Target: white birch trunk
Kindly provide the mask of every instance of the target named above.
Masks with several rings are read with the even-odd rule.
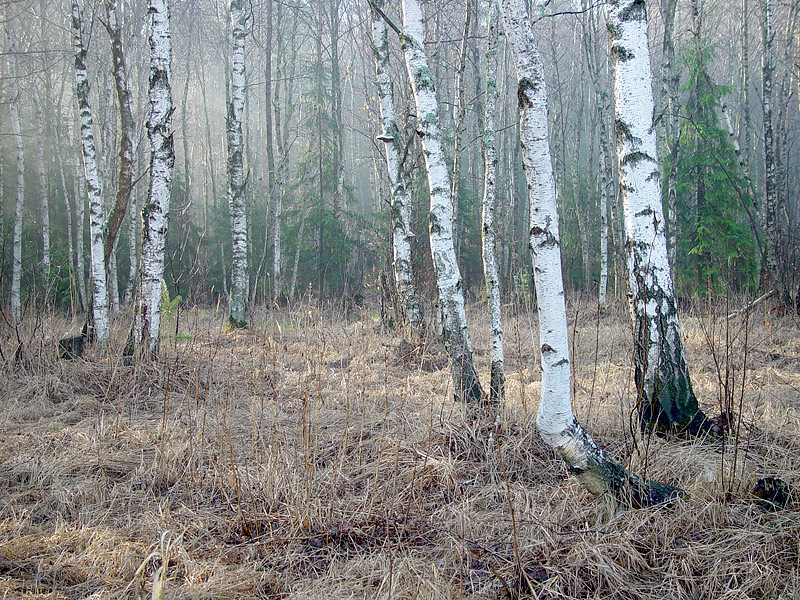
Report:
[[[19,94],[16,83],[17,78],[16,57],[16,50],[11,39],[11,34],[7,31],[7,44],[10,94],[9,107],[12,130],[16,145],[16,172],[17,176],[16,187],[16,197],[14,213],[12,259],[12,276],[10,298],[10,307],[12,319],[16,322],[20,322],[22,315],[21,290],[22,262],[22,239],[23,209],[25,188],[24,175],[24,149],[20,126],[18,103]]]
[[[34,104],[36,112],[37,140],[37,159],[40,199],[40,210],[42,233],[42,265],[45,277],[45,282],[49,286],[51,262],[50,235],[49,204],[49,194],[44,154],[44,128],[42,111],[39,100],[35,100]]]
[[[570,357],[562,276],[556,193],[549,143],[546,89],[541,58],[535,43],[524,0],[501,0],[507,38],[517,53],[518,95],[520,110],[520,129],[524,168],[528,182],[530,209],[530,247],[533,259],[538,306],[542,377],[541,395],[537,418],[537,426],[544,441],[558,452],[570,470],[589,492],[596,495],[608,493],[635,506],[655,503],[667,500],[679,492],[675,488],[652,482],[646,482],[629,473],[615,461],[605,455],[575,418],[571,408]]]
[[[406,173],[403,163],[401,135],[396,122],[394,107],[394,92],[389,72],[389,50],[387,25],[377,11],[373,11],[373,36],[375,47],[376,70],[378,95],[383,132],[378,139],[383,141],[386,154],[386,161],[391,190],[393,258],[393,269],[396,287],[403,313],[404,324],[413,336],[424,337],[424,321],[412,270],[411,245],[414,237],[410,221],[412,200],[409,191]],[[374,3],[380,8],[383,8],[383,1],[378,0]]]
[[[150,74],[149,85],[150,117],[147,124],[148,136],[151,144],[150,183],[148,195],[142,210],[143,226],[141,260],[141,294],[134,332],[134,341],[141,344],[142,351],[151,356],[158,353],[164,264],[164,249],[166,240],[175,156],[171,116],[173,111],[171,84],[171,43],[169,5],[167,0],[150,0],[148,8],[150,55]]]
[[[615,127],[620,175],[620,192],[624,208],[627,240],[626,244],[632,314],[635,322],[635,379],[640,394],[639,415],[643,426],[665,429],[686,429],[696,433],[705,419],[693,391],[683,351],[679,320],[668,258],[659,174],[656,158],[656,136],[652,125],[654,104],[651,86],[650,58],[647,37],[647,21],[645,5],[641,0],[611,0],[609,12],[609,31],[614,72]]]
[[[104,257],[104,210],[102,194],[97,164],[93,122],[89,101],[89,84],[85,62],[86,50],[83,44],[82,27],[83,0],[72,0],[72,20],[75,61],[76,91],[80,117],[80,124],[85,176],[89,196],[92,280],[92,308],[93,330],[96,340],[101,343],[107,342],[109,335],[108,295]]]
[[[504,386],[505,382],[504,361],[503,328],[501,310],[500,287],[496,259],[495,210],[497,155],[495,144],[495,125],[496,103],[498,95],[496,78],[498,71],[497,43],[498,13],[496,0],[489,0],[487,24],[487,32],[488,38],[486,56],[487,64],[486,85],[484,147],[485,175],[482,220],[483,265],[486,284],[491,333],[490,402],[501,403],[504,398]]]
[[[305,226],[307,217],[310,207],[304,206],[302,209],[301,218],[298,231],[294,256],[288,296],[288,298],[293,299],[295,295],[298,270],[300,254],[303,241],[305,234]]]
[[[444,342],[451,365],[455,399],[468,403],[486,401],[474,364],[465,311],[461,275],[455,256],[452,219],[453,203],[449,176],[442,149],[439,125],[438,104],[435,92],[433,74],[430,70],[424,48],[424,33],[421,9],[418,0],[403,0],[403,46],[408,74],[411,81],[417,110],[417,130],[422,142],[430,191],[430,203],[429,226],[431,249],[437,281],[439,315],[441,319]]]
[[[244,47],[246,14],[243,8],[243,0],[231,0],[230,7],[233,41],[233,64],[231,76],[231,97],[228,109],[227,121],[228,173],[228,188],[227,195],[230,213],[232,240],[231,286],[229,304],[229,327],[234,328],[246,327],[246,302],[249,288],[247,254],[247,221],[244,190],[242,120],[245,90],[245,51]]]

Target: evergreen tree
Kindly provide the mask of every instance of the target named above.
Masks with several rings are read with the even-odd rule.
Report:
[[[718,116],[719,98],[728,91],[714,83],[706,69],[707,60],[706,51],[693,50],[687,57],[686,64],[689,77],[686,87],[688,94],[683,111],[686,118],[682,121],[678,149],[676,181],[678,209],[677,275],[680,287],[705,292],[720,292],[728,285],[737,291],[756,282],[755,244],[746,220],[743,205],[752,201],[728,134],[721,126]]]

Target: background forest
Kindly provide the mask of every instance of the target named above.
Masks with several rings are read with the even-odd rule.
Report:
[[[245,9],[244,165],[250,298],[257,304],[276,295],[339,299],[373,293],[391,267],[391,229],[388,186],[376,89],[370,11],[366,2],[326,0],[318,2],[250,2]],[[678,294],[751,293],[766,279],[761,269],[774,247],[785,290],[797,290],[798,204],[798,2],[775,3],[768,37],[763,0],[682,2],[661,0],[648,8],[664,198]],[[22,294],[27,307],[53,303],[76,312],[87,306],[89,227],[77,124],[69,2],[34,0],[6,2],[0,152],[3,214],[1,292],[10,297],[15,202],[22,193]],[[232,245],[227,190],[225,124],[230,93],[231,46],[227,3],[186,0],[172,4],[175,171],[164,276],[170,295],[201,306],[225,302],[230,286]],[[567,287],[596,294],[600,277],[601,193],[609,193],[610,287],[612,297],[625,295],[622,212],[616,203],[607,44],[603,5],[555,0],[535,9],[535,29],[543,55],[549,92],[551,143],[560,211],[564,276]],[[478,296],[483,288],[480,233],[483,163],[486,3],[469,0],[425,3],[426,47],[437,86],[446,154],[456,180],[455,241],[466,290]],[[514,56],[501,35],[499,46],[497,128],[497,245],[499,272],[504,295],[532,293],[527,238],[527,205],[519,142]],[[133,192],[108,269],[112,311],[132,298],[139,260],[140,214],[148,183],[149,146],[146,142],[148,47],[142,3],[120,1],[117,10],[129,80],[134,127]],[[114,88],[112,51],[104,4],[87,2],[83,22],[102,192],[109,214],[118,188],[120,120]],[[417,280],[430,299],[435,289],[427,233],[428,187],[414,124],[414,107],[397,39],[392,32],[390,69],[413,188],[413,253]],[[765,146],[765,106],[770,103],[772,143]],[[399,6],[387,3],[387,17],[399,24]],[[11,105],[19,119],[19,137],[13,135]],[[775,174],[764,170],[767,146]],[[275,279],[275,250],[279,252],[279,291]],[[611,158],[610,173],[603,167],[606,153]],[[766,97],[764,78],[772,81]]]

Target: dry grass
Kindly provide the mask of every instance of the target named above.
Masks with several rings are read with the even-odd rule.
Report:
[[[224,332],[224,315],[194,310],[181,315],[179,338],[165,337],[159,363],[124,366],[118,356],[126,330],[121,319],[109,352],[95,347],[84,360],[57,361],[53,340],[78,327],[50,315],[24,325],[21,335],[27,342],[15,364],[6,363],[0,384],[0,597],[53,599],[158,598],[622,598],[800,598],[800,512],[766,512],[747,493],[759,475],[777,475],[799,486],[800,331],[796,322],[761,309],[745,327],[739,318],[725,334],[724,320],[699,309],[683,321],[694,383],[708,413],[718,414],[726,398],[743,417],[738,444],[638,438],[631,433],[632,384],[630,330],[623,304],[600,316],[579,302],[569,309],[575,354],[575,411],[599,442],[638,471],[688,490],[691,496],[668,507],[624,512],[586,494],[538,438],[534,423],[539,383],[535,320],[526,311],[512,311],[506,321],[508,393],[504,435],[494,447],[480,426],[470,428],[448,397],[449,376],[436,349],[413,353],[392,334],[382,331],[369,312],[351,322],[311,307],[258,312],[253,331]],[[479,366],[488,373],[488,328],[480,305],[471,309]],[[0,349],[13,358],[17,336],[6,330]]]

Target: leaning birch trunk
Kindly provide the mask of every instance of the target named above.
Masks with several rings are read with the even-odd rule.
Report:
[[[149,99],[151,110],[147,125],[148,135],[151,144],[150,183],[148,195],[142,210],[143,224],[141,258],[141,291],[134,329],[134,340],[141,345],[141,352],[153,357],[158,351],[164,264],[164,250],[167,232],[173,173],[175,159],[171,117],[173,109],[171,86],[171,44],[169,6],[167,0],[150,0],[148,9],[150,53]]]
[[[72,0],[72,20],[75,60],[76,94],[79,109],[82,146],[85,178],[88,192],[90,212],[90,243],[92,276],[92,309],[93,331],[96,340],[101,343],[107,342],[109,335],[108,294],[106,279],[106,269],[104,261],[104,206],[97,164],[93,121],[89,101],[89,84],[85,62],[86,50],[83,43],[82,26],[83,0]]]
[[[498,70],[497,44],[498,14],[496,0],[490,0],[488,11],[488,38],[486,55],[487,63],[484,144],[485,178],[482,219],[483,266],[486,284],[491,333],[491,356],[490,401],[494,403],[503,403],[505,378],[504,363],[503,329],[501,311],[500,289],[495,249],[496,243],[494,214],[495,208],[497,156],[495,145],[495,122],[496,102],[498,94],[496,78]]]
[[[247,222],[244,189],[242,121],[245,87],[244,47],[246,14],[242,5],[242,0],[230,0],[230,13],[233,32],[233,62],[231,82],[231,98],[229,102],[226,128],[227,132],[228,162],[228,188],[227,195],[230,213],[232,240],[231,286],[230,293],[228,327],[233,328],[242,328],[247,326],[246,315],[246,302],[249,289],[247,255]]]
[[[571,406],[570,360],[561,261],[555,186],[548,137],[547,101],[542,61],[535,43],[524,0],[501,0],[506,34],[517,55],[518,94],[523,163],[528,182],[530,209],[530,247],[533,259],[538,306],[542,377],[541,395],[537,418],[537,426],[544,441],[558,452],[570,470],[588,491],[596,495],[610,493],[623,502],[638,506],[666,501],[680,492],[675,487],[642,480],[625,469],[601,450],[574,417]]]
[[[445,347],[449,357],[456,399],[468,403],[482,403],[486,401],[474,364],[465,311],[461,274],[455,257],[452,216],[453,208],[449,176],[442,149],[439,128],[438,103],[436,97],[433,78],[424,49],[424,33],[421,10],[418,0],[403,0],[403,46],[408,74],[411,81],[417,110],[417,129],[422,142],[430,191],[430,206],[429,223],[430,241],[439,294],[438,305]]]
[[[12,275],[10,299],[10,305],[11,315],[14,321],[19,322],[22,316],[21,297],[22,255],[22,237],[23,209],[25,188],[24,173],[24,149],[20,126],[18,107],[18,99],[19,95],[16,84],[17,79],[16,58],[16,52],[9,32],[7,31],[8,42],[7,46],[8,52],[9,83],[10,89],[9,109],[13,135],[16,143],[17,153],[16,171],[17,175],[13,233],[12,266]]]
[[[393,269],[396,286],[402,308],[404,325],[412,337],[424,338],[425,325],[412,270],[411,244],[415,236],[411,228],[410,218],[412,202],[403,161],[401,137],[396,121],[394,109],[394,92],[389,72],[389,49],[387,25],[381,16],[373,8],[373,33],[375,48],[377,86],[383,130],[378,139],[384,142],[386,161],[391,190],[392,236],[393,246]],[[376,0],[375,5],[382,9],[384,3],[380,0]]]
[[[645,4],[640,0],[611,0],[608,18],[614,77],[615,111],[615,127],[620,175],[620,192],[625,212],[627,256],[632,314],[635,328],[634,349],[635,379],[639,395],[638,410],[641,426],[667,430],[686,430],[696,434],[706,420],[693,391],[683,350],[677,308],[668,258],[656,150],[656,137],[652,126],[653,102]]]
[[[131,103],[131,95],[121,30],[117,14],[117,0],[106,0],[106,8],[107,20],[105,24],[110,38],[113,67],[112,72],[114,80],[120,120],[117,189],[116,198],[106,225],[106,234],[104,256],[107,270],[114,266],[110,263],[115,260],[120,230],[127,211],[133,186],[134,150],[134,133],[135,125]],[[117,287],[112,290],[112,301],[118,297]]]

